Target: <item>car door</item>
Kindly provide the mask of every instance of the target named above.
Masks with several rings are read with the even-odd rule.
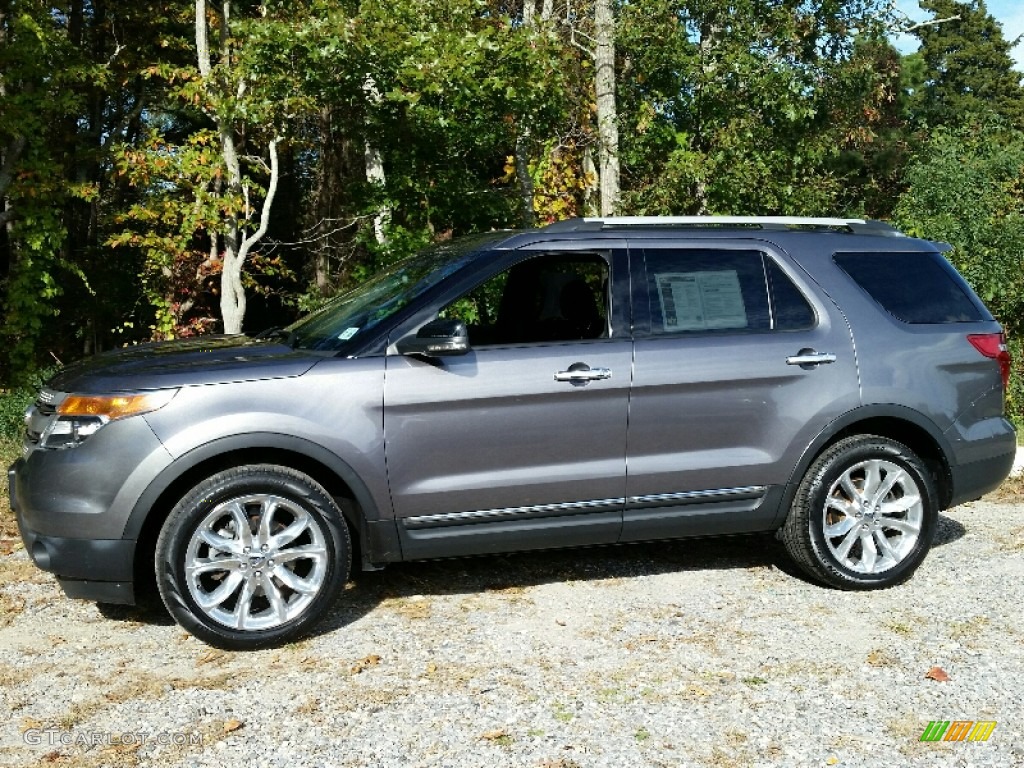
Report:
[[[471,349],[466,355],[431,358],[393,354],[387,357],[384,420],[389,486],[405,559],[614,542],[620,535],[625,493],[627,407],[632,365],[632,342],[628,328],[629,289],[615,293],[616,284],[628,285],[628,262],[623,245],[576,243],[573,251],[549,249],[509,255],[510,264],[465,295],[449,300],[438,312],[443,317],[460,317],[468,323]]]
[[[805,274],[770,247],[753,241],[747,245],[716,241],[689,245],[649,244],[637,255],[634,293],[637,318],[635,370],[630,409],[627,497],[622,540],[763,530],[773,526],[783,490],[802,451],[830,421],[860,403],[856,363],[850,330],[841,312]]]

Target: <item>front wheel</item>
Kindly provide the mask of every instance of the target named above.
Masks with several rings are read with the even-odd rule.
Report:
[[[925,558],[934,536],[938,514],[937,496],[934,481],[918,456],[902,443],[878,436],[862,435],[841,440],[822,454],[811,466],[798,488],[793,505],[781,532],[782,543],[801,568],[814,578],[841,589],[869,589],[889,587],[907,580]]]
[[[327,612],[348,577],[351,547],[348,531],[340,510],[324,488],[303,473],[273,465],[250,465],[219,472],[196,487],[177,504],[165,521],[156,545],[156,570],[161,597],[172,616],[183,628],[210,645],[233,650],[246,650],[275,646],[303,635]]]

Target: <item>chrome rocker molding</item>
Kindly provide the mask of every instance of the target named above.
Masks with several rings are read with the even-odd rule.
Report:
[[[477,510],[454,513],[446,513],[406,518],[403,522],[407,529],[416,529],[484,522],[495,522],[574,513],[592,510],[602,510],[623,506],[624,498],[608,499],[484,510]]]
[[[627,507],[649,507],[672,506],[731,500],[755,499],[763,496],[767,490],[767,486],[749,486],[725,489],[694,491],[629,497]]]
[[[760,498],[768,489],[764,486],[748,486],[737,488],[695,491],[595,500],[448,513],[409,517],[402,521],[404,528],[413,530],[490,522],[501,522],[553,516],[568,515],[592,511],[606,511],[613,508],[626,506],[631,508],[673,506]]]

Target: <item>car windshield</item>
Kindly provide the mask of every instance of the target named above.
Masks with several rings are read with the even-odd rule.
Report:
[[[394,315],[425,292],[459,270],[469,260],[479,237],[431,248],[393,265],[351,291],[329,301],[322,307],[288,327],[290,343],[296,348],[336,352],[358,336],[364,335]]]

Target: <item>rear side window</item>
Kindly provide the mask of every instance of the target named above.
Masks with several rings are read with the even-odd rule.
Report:
[[[776,264],[759,251],[702,250],[696,249],[646,250],[647,293],[652,334],[666,334],[704,332],[732,332],[805,329],[814,326],[815,314],[805,298]]]
[[[977,304],[972,300],[962,279],[940,254],[928,252],[905,252],[839,253],[834,256],[835,262],[879,304],[898,319],[910,324],[928,324],[970,322],[990,319],[983,315]]]

